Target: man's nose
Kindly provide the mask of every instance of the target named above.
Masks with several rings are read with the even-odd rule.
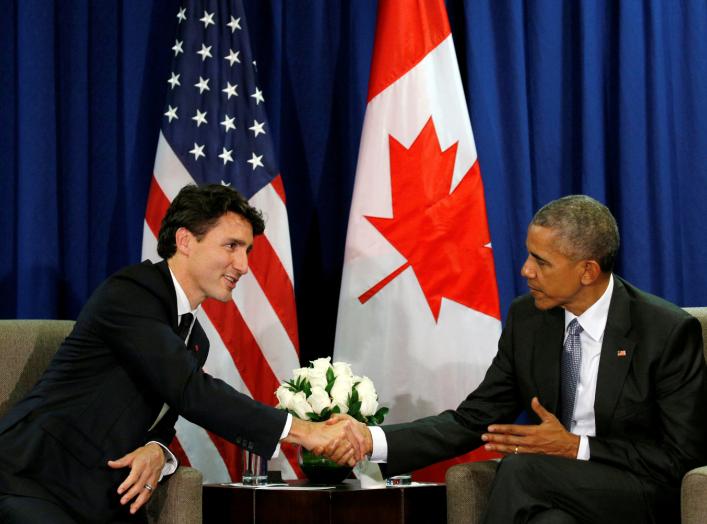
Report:
[[[532,268],[532,264],[529,256],[525,261],[523,265],[522,264],[520,273],[523,278],[529,279],[534,278],[534,271]]]
[[[248,272],[248,253],[244,250],[239,250],[234,253],[232,265],[242,276]]]

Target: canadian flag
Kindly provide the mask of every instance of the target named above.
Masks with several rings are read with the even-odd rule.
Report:
[[[391,408],[386,423],[407,421],[455,407],[479,384],[495,353],[501,330],[499,303],[483,188],[471,126],[444,0],[382,0],[379,4],[377,28],[368,97],[347,234],[334,357],[351,363],[356,373],[370,377],[376,385],[380,404]],[[473,460],[466,456],[416,472],[417,479],[441,481],[450,463]],[[476,459],[489,456],[478,449]]]

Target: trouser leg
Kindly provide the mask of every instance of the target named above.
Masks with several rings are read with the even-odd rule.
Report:
[[[44,499],[8,494],[0,494],[0,522],[7,524],[35,524],[40,523],[63,524],[77,524],[77,523],[66,511],[66,510],[57,504]]]
[[[645,500],[643,486],[636,476],[631,473],[609,466],[588,461],[582,461],[551,456],[529,455],[509,455],[501,461],[495,477],[484,522],[490,524],[527,523],[547,510],[556,509],[570,516],[578,523],[624,524],[629,523],[652,522],[651,511]],[[546,518],[565,518],[562,513],[549,513]]]
[[[573,516],[562,510],[555,508],[551,508],[537,513],[529,522],[529,524],[577,524],[577,520]]]

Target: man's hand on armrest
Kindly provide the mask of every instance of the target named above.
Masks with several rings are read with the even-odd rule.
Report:
[[[149,500],[158,482],[165,463],[165,456],[162,447],[154,441],[135,450],[116,460],[108,460],[108,466],[114,469],[130,467],[130,473],[117,489],[117,493],[122,496],[119,502],[124,505],[131,501],[130,511],[132,515]]]

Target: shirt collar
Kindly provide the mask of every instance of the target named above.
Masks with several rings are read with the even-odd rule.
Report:
[[[181,316],[187,313],[192,313],[194,316],[199,309],[201,306],[197,306],[194,310],[191,310],[190,304],[187,296],[171,269],[169,268],[170,273],[175,289],[177,300],[177,309],[178,321],[181,317]]]
[[[576,318],[583,329],[592,339],[598,342],[602,340],[608,317],[610,303],[614,285],[613,273],[611,274],[607,288],[600,298],[578,317],[565,309],[565,331],[571,321]]]

